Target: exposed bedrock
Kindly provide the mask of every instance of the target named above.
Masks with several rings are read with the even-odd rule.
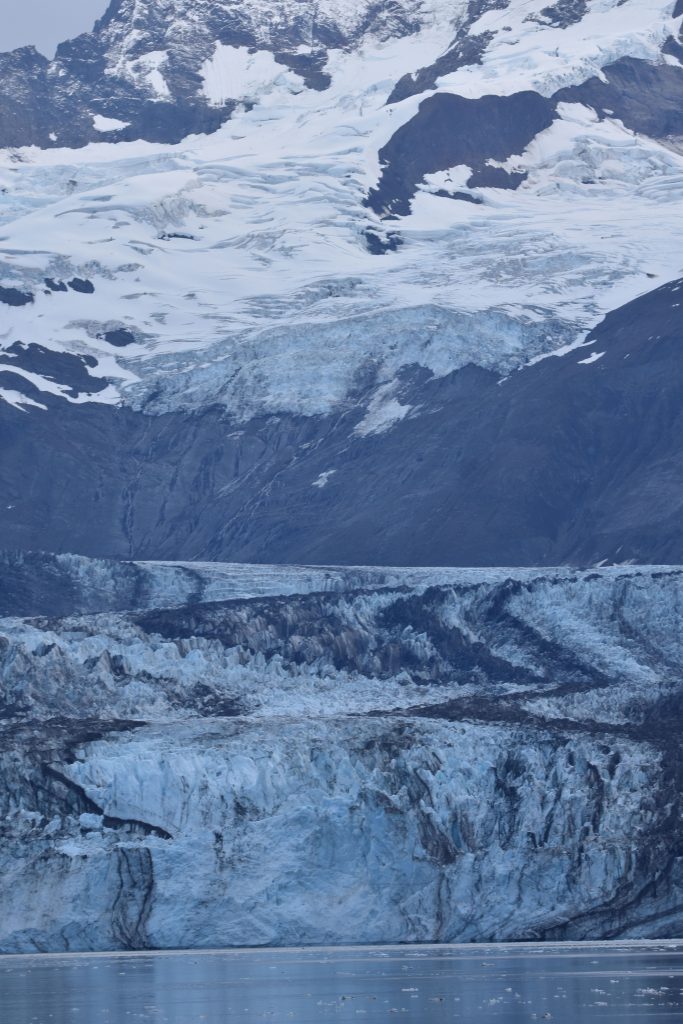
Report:
[[[119,142],[143,138],[153,142],[177,143],[191,133],[216,131],[245,97],[241,92],[213,107],[202,92],[202,70],[217,45],[263,51],[273,55],[273,63],[291,71],[301,82],[300,88],[326,89],[330,76],[324,71],[329,50],[356,45],[368,35],[381,39],[415,34],[424,21],[425,12],[411,0],[393,0],[388,4],[359,0],[345,4],[321,4],[312,0],[276,0],[265,8],[258,0],[235,3],[224,0],[113,0],[90,32],[60,44],[52,61],[28,46],[0,56],[1,85],[0,146],[82,146],[103,137],[92,116],[103,118],[108,139]]]
[[[410,213],[412,200],[427,175],[464,165],[471,172],[466,184],[468,189],[487,187],[517,189],[527,179],[527,173],[511,173],[498,163],[521,153],[560,116],[559,104],[582,104],[594,110],[600,118],[617,118],[629,129],[655,139],[678,144],[683,133],[681,102],[683,95],[683,68],[677,63],[654,63],[626,56],[606,66],[598,76],[559,90],[548,98],[533,91],[469,98],[447,93],[436,93],[421,101],[417,113],[398,130],[379,152],[382,171],[377,185],[368,193],[367,204],[379,215],[393,219]],[[476,41],[487,42],[486,35],[473,38],[466,36],[466,60],[459,46],[438,63],[448,62],[457,53],[457,63],[476,63]],[[410,94],[428,87],[421,74],[403,84]],[[681,44],[672,39],[668,47],[680,60]],[[455,195],[461,199],[482,199],[465,192]],[[396,98],[402,98],[402,82],[398,85]]]
[[[430,586],[406,575],[402,585],[275,596],[72,618],[0,621],[1,722],[0,743],[0,950],[11,951],[271,944],[673,936],[680,933],[682,918],[680,763],[681,574],[675,571],[615,569],[589,573],[469,574]]]
[[[530,364],[506,376],[471,364],[439,377],[423,367],[406,367],[385,387],[372,377],[331,411],[320,415],[266,414],[239,421],[217,404],[196,412],[175,411],[153,416],[141,410],[92,403],[72,404],[34,392],[48,407],[27,412],[1,404],[0,529],[6,548],[78,553],[95,557],[310,564],[387,565],[588,565],[602,562],[683,563],[683,410],[680,281],[674,281],[609,314],[580,347]]]

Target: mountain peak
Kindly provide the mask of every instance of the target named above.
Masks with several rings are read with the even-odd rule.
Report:
[[[277,63],[297,76],[304,88],[325,89],[331,78],[324,70],[330,52],[350,50],[370,38],[380,43],[413,35],[428,26],[438,26],[447,44],[452,26],[474,6],[461,0],[454,4],[439,0],[114,0],[90,32],[60,44],[51,63],[41,58],[37,73],[35,52],[27,48],[12,54],[0,54],[0,146],[36,145],[48,148],[54,145],[81,146],[100,137],[91,117],[97,115],[126,124],[127,132],[119,138],[176,142],[192,132],[212,132],[229,117],[235,103],[245,99],[240,94],[224,96],[220,114],[202,93],[202,70],[219,46],[271,54]]]

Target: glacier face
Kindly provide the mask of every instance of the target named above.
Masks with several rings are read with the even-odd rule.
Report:
[[[220,578],[227,600],[179,604],[174,567],[139,566],[157,582],[156,606],[130,612],[103,611],[85,616],[1,620],[2,718],[0,948],[7,951],[315,943],[670,936],[680,930],[680,755],[676,719],[680,709],[681,573],[670,569],[606,569],[589,573],[513,571],[392,571],[373,583],[374,570],[335,570],[335,590],[315,591],[316,580],[261,567],[195,567],[209,587]],[[89,576],[103,584],[116,570],[93,562]],[[243,598],[251,577],[260,597]],[[24,566],[24,584],[40,568]]]
[[[0,56],[0,534],[11,553],[0,555],[0,951],[272,944],[674,936],[681,930],[681,570],[650,565],[683,563],[683,320],[677,223],[683,194],[683,49],[681,0],[114,0],[92,32],[62,45],[51,62],[29,48]]]

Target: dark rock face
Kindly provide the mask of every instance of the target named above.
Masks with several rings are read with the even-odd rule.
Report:
[[[117,348],[123,348],[135,343],[136,339],[132,332],[124,328],[119,328],[105,332],[103,336],[105,341]]]
[[[403,240],[398,232],[388,232],[384,235],[381,235],[376,231],[367,228],[364,232],[364,237],[368,251],[375,255],[386,255],[388,252],[397,251],[401,245]]]
[[[104,137],[94,128],[93,115],[98,114],[121,121],[126,126],[115,133],[117,142],[142,138],[155,142],[175,143],[193,132],[212,132],[229,117],[232,107],[229,103],[218,111],[212,109],[196,95],[201,81],[195,69],[182,68],[182,55],[173,81],[175,96],[167,102],[151,96],[144,82],[138,84],[126,78],[105,75],[110,45],[106,29],[115,23],[118,15],[125,15],[126,0],[113,0],[108,12],[92,33],[60,45],[52,63],[30,47],[0,55],[0,146],[38,145],[45,148],[57,145],[77,147]],[[149,49],[164,48],[164,22],[147,26]],[[207,45],[195,54],[199,66],[209,54]],[[103,96],[102,80],[108,83]]]
[[[93,294],[95,290],[93,283],[89,280],[78,278],[74,278],[67,283],[69,288],[70,288],[74,291],[84,294]]]
[[[174,144],[193,133],[212,133],[231,116],[239,96],[214,109],[201,94],[203,62],[212,56],[215,43],[269,50],[277,61],[301,77],[303,86],[314,89],[327,89],[330,79],[325,70],[328,49],[350,46],[370,32],[380,37],[408,35],[420,27],[408,4],[379,2],[369,5],[363,19],[346,36],[333,19],[317,16],[314,3],[304,3],[296,16],[268,16],[254,3],[226,4],[220,0],[204,0],[198,13],[190,0],[179,0],[172,17],[166,6],[129,0],[113,0],[91,32],[60,45],[52,62],[30,47],[0,55],[0,146],[81,146],[95,140],[128,141],[139,139]],[[165,54],[163,73],[166,91],[157,95],[143,69],[132,73],[129,68],[150,53]],[[123,126],[102,134],[93,123],[94,114],[122,122]],[[303,44],[310,51],[304,55],[298,52]]]
[[[673,282],[610,314],[594,331],[586,346],[515,372],[501,384],[493,373],[468,367],[438,380],[421,371],[406,375],[399,398],[416,410],[385,433],[359,437],[353,430],[362,416],[360,407],[326,417],[272,416],[235,427],[224,409],[150,416],[129,409],[93,404],[69,405],[23,381],[33,399],[49,407],[26,414],[5,405],[0,410],[2,437],[0,529],[7,547],[121,558],[194,559],[331,564],[475,565],[592,564],[599,560],[678,563],[683,561],[683,418],[680,282]],[[74,393],[95,388],[80,358],[54,355],[33,346],[17,352],[18,359],[49,373],[48,359],[68,360]],[[331,468],[336,470],[323,488],[312,484]]]
[[[57,380],[70,396],[75,398],[82,394],[95,394],[104,390],[109,385],[105,379],[92,376],[89,370],[97,367],[97,361],[93,356],[76,355],[54,351],[38,344],[25,344],[18,342],[0,353],[0,372],[5,371],[4,378],[14,386],[21,385],[27,390],[23,392],[41,403],[53,400],[49,393],[40,392],[37,387],[27,380],[22,380],[14,371],[25,371],[43,376],[49,380]]]
[[[543,23],[562,28],[567,28],[581,21],[589,10],[588,0],[562,0],[545,8],[540,13],[540,19]]]
[[[517,187],[523,179],[502,173],[495,176],[496,169],[487,166],[488,160],[503,161],[515,154],[520,154],[538,133],[549,127],[555,116],[552,102],[533,92],[521,92],[508,97],[488,96],[472,100],[449,94],[437,94],[422,102],[418,114],[397,132],[379,154],[383,169],[379,184],[369,193],[368,204],[375,212],[385,215],[403,215],[409,213],[411,200],[425,175],[462,164],[470,166],[474,173],[467,185],[488,184],[490,175],[494,173],[497,187]]]
[[[518,188],[527,175],[509,173],[487,164],[489,160],[503,161],[524,151],[534,137],[557,118],[557,103],[581,103],[594,108],[601,117],[616,117],[632,130],[660,140],[679,139],[683,134],[683,68],[664,63],[654,64],[636,58],[624,58],[604,68],[604,79],[593,77],[580,85],[561,89],[547,100],[530,91],[507,97],[487,96],[474,101],[447,94],[435,94],[420,105],[418,114],[402,127],[379,153],[383,168],[379,184],[369,193],[368,204],[375,212],[388,217],[408,214],[412,197],[426,174],[464,164],[474,171],[467,183],[468,187]],[[448,55],[441,59],[443,63],[400,82],[391,98],[392,102],[434,86],[437,77],[475,60],[474,53],[470,58],[448,65]],[[580,20],[586,12],[583,0],[574,5],[547,9],[543,14],[562,14],[557,27],[566,27]],[[471,48],[480,40],[483,52],[488,40],[465,34],[463,46]],[[672,39],[666,44],[666,51],[678,56],[680,43]]]
[[[488,45],[494,37],[492,33],[471,34],[471,27],[486,12],[492,10],[502,10],[509,6],[509,0],[470,0],[466,15],[456,34],[455,38],[444,54],[431,65],[421,69],[417,73],[404,75],[396,85],[389,98],[388,103],[398,102],[409,96],[416,95],[434,87],[438,78],[453,72],[464,66],[480,63]]]
[[[559,102],[580,102],[592,107],[602,116],[614,116],[634,131],[659,139],[683,136],[683,68],[664,63],[655,65],[645,61],[632,58],[624,58],[604,68],[605,81],[595,77],[578,86],[560,90],[553,98]]]
[[[0,144],[4,146],[20,146],[30,142],[45,146],[50,144],[49,137],[54,119],[53,112],[53,102],[48,77],[49,62],[31,46],[0,55],[0,79],[2,83],[0,109]],[[62,116],[66,124],[72,121],[82,123],[83,117],[75,100],[68,101],[65,97]]]
[[[407,74],[399,80],[389,96],[388,103],[397,103],[410,96],[417,95],[435,86],[436,81],[439,77],[453,72],[464,66],[481,63],[483,54],[492,37],[488,32],[473,36],[465,29],[459,32],[455,42],[448,52],[432,65],[419,71],[415,74]]]
[[[34,298],[31,293],[23,292],[18,289],[10,287],[4,287],[0,286],[0,302],[10,306],[15,306],[15,307],[27,305],[33,302]]]

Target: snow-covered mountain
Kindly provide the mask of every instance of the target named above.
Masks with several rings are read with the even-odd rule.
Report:
[[[0,417],[9,452],[0,463],[0,526],[7,545],[122,557],[457,564],[621,560],[683,560],[676,403],[658,403],[659,435],[644,443],[652,410],[643,403],[654,363],[661,364],[660,387],[678,388],[677,345],[651,347],[650,319],[666,321],[675,339],[681,321],[674,283],[683,273],[675,228],[683,197],[681,4],[666,0],[343,2],[335,0],[115,0],[91,33],[61,46],[52,62],[27,49],[0,57],[0,232]],[[620,468],[620,516],[599,487],[620,445],[629,464]],[[487,515],[502,502],[509,545],[489,553]],[[393,539],[392,509],[426,501],[430,510]],[[644,481],[665,463],[667,499],[653,503]],[[357,502],[383,469],[391,487]],[[487,490],[480,472],[484,452],[494,474]],[[537,359],[560,350],[569,354],[538,369]],[[601,415],[613,400],[621,404],[622,418]],[[416,485],[432,463],[437,479]],[[610,356],[622,320],[620,355]],[[349,501],[364,524],[349,524]],[[501,425],[514,417],[516,437]]]
[[[0,951],[274,943],[672,936],[681,930],[681,568],[683,561],[683,264],[677,235],[683,202],[683,0],[115,0],[91,32],[62,45],[51,62],[30,48],[0,55],[0,535],[0,750]]]
[[[608,569],[590,573],[391,570],[380,583],[376,570],[334,570],[335,589],[315,590],[320,581],[278,568],[194,567],[195,580],[234,598],[161,609],[159,603],[178,604],[180,567],[130,566],[156,588],[156,609],[140,594],[137,612],[106,612],[119,601],[116,566],[62,559],[58,571],[87,585],[75,598],[98,608],[97,615],[0,620],[0,675],[3,698],[0,728],[0,951],[19,951],[269,944],[674,936],[681,931],[681,826],[680,693],[682,576],[679,569]],[[27,584],[40,582],[50,567],[4,559]],[[34,610],[51,611],[54,599],[46,593]],[[236,596],[249,587],[263,596],[247,600]]]

